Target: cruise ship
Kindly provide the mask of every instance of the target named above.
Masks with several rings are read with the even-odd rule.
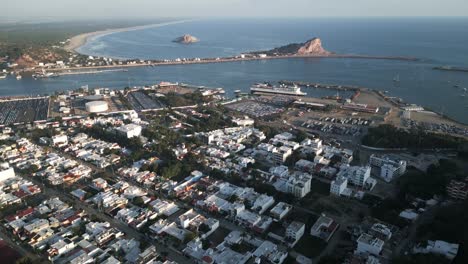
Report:
[[[280,94],[287,95],[300,96],[304,96],[308,94],[306,93],[301,91],[300,87],[296,85],[292,86],[283,85],[275,86],[265,82],[266,83],[258,83],[253,85],[250,89],[251,93],[263,93]]]

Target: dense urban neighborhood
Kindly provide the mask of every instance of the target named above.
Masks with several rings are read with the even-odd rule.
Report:
[[[2,217],[0,237],[6,244],[21,255],[23,263],[224,263],[228,264],[257,263],[466,263],[468,259],[468,222],[467,129],[427,132],[391,125],[398,112],[418,111],[394,106],[373,106],[334,99],[317,103],[282,95],[264,96],[239,95],[236,99],[225,99],[223,90],[167,83],[150,87],[128,88],[120,91],[83,88],[46,97],[2,101],[0,106],[7,110],[2,112],[0,142],[0,213]],[[33,105],[37,110],[21,113],[10,109],[21,104]]]

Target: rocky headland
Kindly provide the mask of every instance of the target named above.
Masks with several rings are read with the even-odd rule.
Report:
[[[193,36],[186,34],[173,40],[173,42],[184,44],[189,44],[199,42],[199,39]]]
[[[253,52],[256,54],[263,53],[269,55],[295,55],[308,56],[306,55],[315,56],[329,56],[335,54],[328,51],[323,48],[320,38],[313,38],[303,43],[294,43],[286,45],[281,47],[275,48],[271,50],[265,51]]]

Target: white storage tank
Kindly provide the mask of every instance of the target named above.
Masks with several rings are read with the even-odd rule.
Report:
[[[86,110],[88,112],[92,113],[96,113],[103,112],[108,110],[108,106],[107,102],[103,101],[92,101],[85,104]]]

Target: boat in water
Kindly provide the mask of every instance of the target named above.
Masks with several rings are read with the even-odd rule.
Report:
[[[438,67],[433,67],[434,70],[451,71],[466,72],[468,72],[468,68],[464,67],[460,67],[444,66],[436,66]]]
[[[1,74],[0,76],[0,80],[5,79],[6,79],[7,75]]]
[[[259,83],[255,84],[250,88],[250,92],[253,93],[264,93],[279,94],[297,96],[304,96],[308,94],[304,92],[302,92],[300,87],[296,85],[287,85],[281,84],[278,86],[273,85],[269,83],[265,82],[266,83]]]
[[[42,70],[42,72],[37,72],[31,76],[35,79],[50,78],[58,77],[59,75],[55,73],[46,72],[45,70]]]
[[[16,77],[17,80],[21,80],[22,78],[22,76],[18,74]]]

